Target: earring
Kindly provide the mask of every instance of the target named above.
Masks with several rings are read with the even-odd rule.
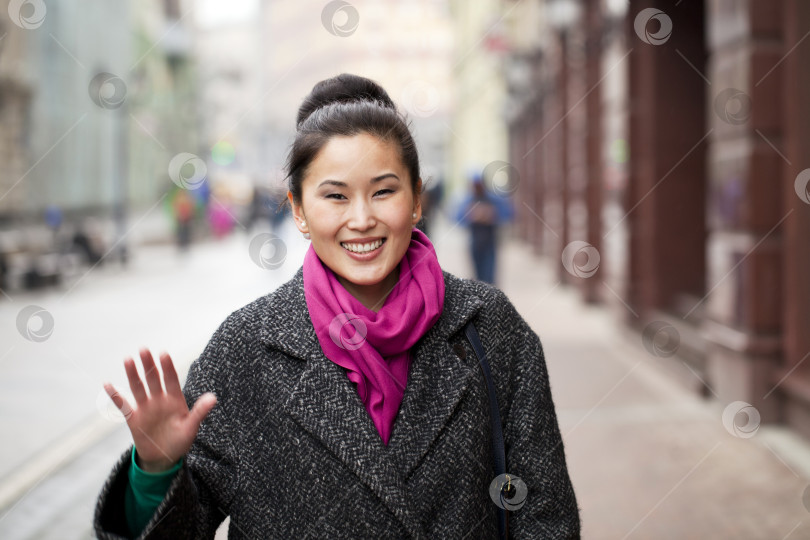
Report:
[[[303,237],[308,240],[312,238],[311,237],[310,233],[306,232],[308,233],[303,233]]]
[[[417,218],[417,214],[415,213],[413,213],[412,216],[413,219],[416,219]]]

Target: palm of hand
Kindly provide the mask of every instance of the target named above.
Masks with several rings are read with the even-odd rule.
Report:
[[[105,384],[105,390],[127,420],[140,461],[139,465],[148,472],[157,472],[171,468],[188,452],[199,429],[200,424],[216,403],[216,398],[209,393],[200,396],[194,406],[189,410],[170,356],[164,352],[160,357],[165,389],[161,383],[160,374],[150,352],[144,348],[140,352],[147,386],[149,390],[148,394],[138,373],[133,358],[127,358],[124,363],[131,391],[137,405],[136,410],[109,384]]]

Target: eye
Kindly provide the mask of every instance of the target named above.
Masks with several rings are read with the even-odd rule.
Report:
[[[395,190],[385,188],[387,189],[383,189],[376,192],[375,195],[382,194],[393,193],[394,191]]]
[[[325,198],[330,198],[334,199],[339,200],[342,198],[345,199],[345,198],[342,194],[336,193],[330,193],[325,196]]]

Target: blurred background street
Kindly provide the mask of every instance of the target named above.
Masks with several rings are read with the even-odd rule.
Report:
[[[299,103],[317,81],[348,71],[379,81],[411,122],[421,159],[426,230],[445,269],[462,277],[485,280],[503,289],[543,341],[572,480],[581,506],[584,538],[810,538],[810,216],[810,30],[810,4],[801,0],[481,0],[350,1],[146,0],[140,2],[0,0],[0,441],[0,539],[90,539],[94,501],[111,467],[131,439],[125,425],[101,387],[105,380],[126,391],[122,360],[144,346],[171,354],[183,374],[227,314],[286,282],[300,268],[307,245],[280,204],[286,193],[283,168]]]

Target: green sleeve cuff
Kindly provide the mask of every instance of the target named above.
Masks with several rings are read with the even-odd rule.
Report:
[[[128,474],[128,486],[125,496],[125,509],[128,528],[133,537],[139,536],[165,496],[176,474],[182,466],[182,459],[173,467],[166,471],[158,473],[150,473],[142,470],[136,463],[136,450],[133,445],[131,456],[131,464]]]

